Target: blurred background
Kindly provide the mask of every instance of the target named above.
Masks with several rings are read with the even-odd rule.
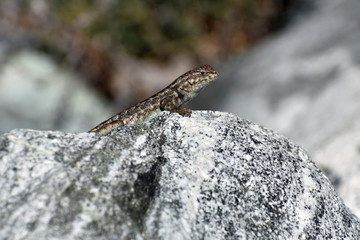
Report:
[[[313,159],[326,174],[335,186],[347,205],[356,215],[360,215],[360,0],[242,0],[204,1],[110,0],[74,0],[70,1],[50,0],[0,0],[0,134],[15,128],[26,128],[72,132],[84,132],[116,113],[148,97],[162,89],[187,70],[203,64],[210,64],[220,72],[220,79],[211,85],[187,106],[195,109],[207,109],[229,112],[272,129],[284,135],[307,150]]]

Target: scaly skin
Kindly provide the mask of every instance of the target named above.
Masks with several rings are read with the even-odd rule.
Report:
[[[158,115],[162,111],[176,112],[182,115],[190,115],[192,110],[185,108],[179,108],[184,104],[195,97],[196,97],[199,92],[210,83],[218,78],[219,73],[210,66],[208,64],[203,66],[189,71],[179,77],[167,87],[156,94],[130,108],[126,109],[101,123],[88,132],[100,132],[105,134],[110,132],[111,130],[120,126],[132,125],[146,121]]]

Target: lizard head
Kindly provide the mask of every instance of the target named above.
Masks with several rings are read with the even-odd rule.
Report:
[[[219,74],[215,69],[208,65],[204,65],[204,66],[199,67],[192,70],[188,72],[183,75],[186,80],[186,86],[184,86],[183,90],[189,92],[197,93],[199,92],[210,83],[218,78]]]

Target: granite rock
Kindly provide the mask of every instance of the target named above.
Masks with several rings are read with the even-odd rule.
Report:
[[[84,133],[75,134],[56,131],[15,130],[0,136],[0,239],[292,239],[358,239],[360,235],[360,220],[350,212],[325,176],[318,168],[303,149],[277,133],[251,122],[226,113],[217,112],[195,111],[190,118],[165,112],[148,122],[134,126],[118,128],[108,135]]]

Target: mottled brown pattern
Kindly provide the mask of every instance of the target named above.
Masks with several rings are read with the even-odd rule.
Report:
[[[161,91],[145,100],[115,115],[109,119],[101,123],[88,132],[95,132],[108,133],[113,129],[120,126],[136,124],[147,120],[156,116],[162,111],[166,110],[172,112],[176,112],[182,115],[186,115],[191,114],[191,110],[186,108],[179,108],[184,104],[195,97],[199,92],[211,82],[217,79],[220,74],[209,65],[205,65],[203,66],[189,71],[179,77],[167,87]]]

